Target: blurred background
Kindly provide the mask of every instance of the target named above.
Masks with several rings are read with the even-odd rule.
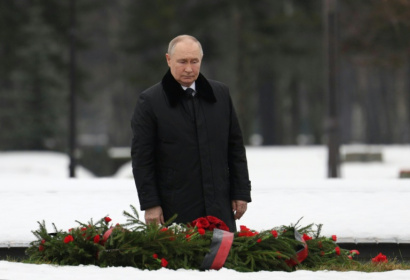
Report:
[[[167,70],[165,55],[169,41],[179,34],[191,34],[201,41],[204,51],[202,73],[208,78],[229,84],[247,146],[319,146],[328,144],[330,130],[337,130],[336,145],[402,145],[410,143],[410,0],[334,0],[335,6],[329,6],[328,0],[183,0],[116,1],[100,0],[57,1],[53,0],[0,0],[0,154],[17,151],[49,151],[69,154],[74,130],[75,156],[79,163],[97,176],[110,176],[129,160],[129,148],[131,141],[130,120],[139,92],[160,81]],[[353,150],[351,160],[375,156],[369,160],[382,160],[381,154],[361,150],[359,154]],[[329,36],[335,38],[334,55],[329,58]],[[329,75],[329,69],[335,69],[333,79]],[[329,93],[329,84],[334,84],[334,90]],[[337,66],[329,68],[329,59]],[[335,24],[329,29],[329,20]]]

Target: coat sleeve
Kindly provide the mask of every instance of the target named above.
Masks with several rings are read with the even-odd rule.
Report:
[[[152,207],[161,205],[160,197],[158,191],[156,182],[155,169],[156,132],[156,118],[151,106],[147,94],[142,93],[138,100],[131,120],[131,124],[133,135],[131,148],[132,168],[139,199],[141,210],[145,210]]]
[[[246,151],[244,146],[242,134],[238,119],[232,102],[231,98],[229,98],[230,114],[230,125],[228,145],[228,160],[230,181],[231,191],[231,200],[241,200],[251,202],[251,183],[249,179],[248,168],[247,164]]]

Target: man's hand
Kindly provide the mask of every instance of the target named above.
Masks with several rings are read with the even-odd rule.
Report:
[[[243,215],[246,212],[247,208],[247,203],[246,201],[238,200],[233,200],[232,203],[232,211],[234,212],[234,216],[235,220],[239,220]]]
[[[166,223],[164,221],[163,212],[161,206],[156,206],[145,210],[145,220],[146,224],[150,224],[153,223],[158,224],[162,224]]]

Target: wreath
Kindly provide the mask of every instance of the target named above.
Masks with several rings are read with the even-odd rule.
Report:
[[[325,237],[320,235],[322,225],[310,225],[303,227],[298,226],[299,220],[295,225],[274,227],[268,230],[255,231],[241,224],[239,232],[231,233],[224,222],[213,216],[202,217],[187,224],[178,224],[172,223],[175,217],[164,226],[143,223],[139,218],[137,210],[131,204],[132,214],[124,210],[124,215],[127,219],[127,224],[114,224],[111,219],[107,216],[94,223],[92,219],[87,223],[77,222],[78,226],[65,231],[60,230],[53,224],[54,232],[50,233],[46,230],[45,222],[38,222],[40,228],[32,233],[38,238],[31,243],[26,252],[31,262],[64,265],[94,265],[102,267],[115,266],[130,266],[142,269],[154,270],[164,267],[171,269],[197,269],[201,270],[227,268],[242,272],[267,271],[293,271],[299,266],[312,267],[322,264],[351,262],[354,256],[360,253],[356,250],[343,250],[336,244],[337,236]]]

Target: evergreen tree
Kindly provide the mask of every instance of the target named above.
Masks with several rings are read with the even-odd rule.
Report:
[[[1,61],[10,61],[10,63],[2,64],[1,75],[2,84],[1,91],[2,107],[0,115],[3,131],[0,137],[1,149],[38,149],[55,148],[54,143],[63,141],[64,133],[61,129],[61,121],[64,117],[66,92],[66,79],[67,75],[64,69],[64,59],[67,49],[59,33],[47,20],[43,2],[34,1],[30,2],[1,1],[2,21],[1,30],[7,30],[2,33],[1,40],[5,43],[4,50],[1,54]],[[58,13],[53,16],[58,18]]]

